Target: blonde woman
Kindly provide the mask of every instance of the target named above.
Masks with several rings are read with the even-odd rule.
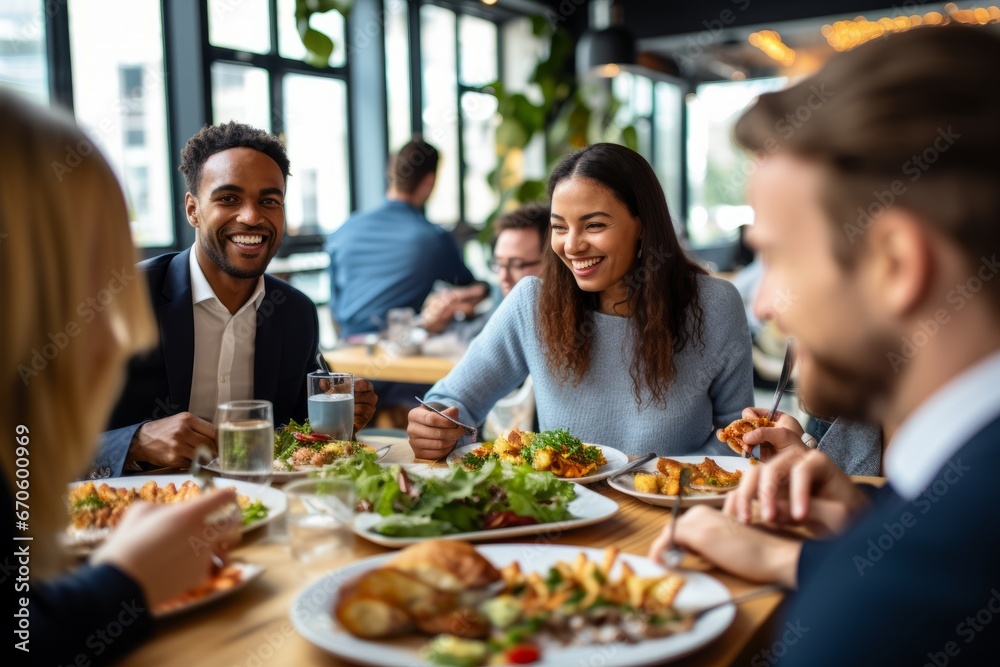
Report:
[[[84,566],[69,570],[56,540],[67,520],[65,486],[86,468],[120,386],[126,359],[155,341],[156,334],[145,286],[132,269],[135,259],[122,192],[106,161],[74,125],[0,91],[0,293],[3,297],[0,331],[0,367],[5,387],[0,416],[2,478],[0,496],[5,507],[4,540],[8,552],[4,582],[16,606],[8,617],[18,654],[32,664],[98,664],[119,657],[150,632],[149,607],[203,583],[211,569],[211,549],[189,547],[192,535],[217,549],[239,538],[205,529],[205,517],[232,499],[232,492],[218,492],[195,501],[166,507],[139,505],[130,511],[109,541]]]

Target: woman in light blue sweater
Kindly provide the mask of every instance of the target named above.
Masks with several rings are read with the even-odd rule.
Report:
[[[716,439],[713,431],[740,417],[743,408],[753,404],[751,342],[741,297],[731,283],[709,276],[685,256],[676,236],[662,189],[651,167],[638,153],[614,144],[595,144],[566,157],[553,172],[548,186],[551,205],[550,249],[544,256],[542,277],[520,280],[454,369],[428,392],[426,399],[451,407],[445,412],[466,423],[480,424],[496,401],[521,384],[530,373],[534,383],[540,429],[565,428],[584,441],[611,446],[633,455],[653,451],[663,455],[732,453]],[[452,450],[464,433],[435,413],[419,407],[409,414],[408,436],[417,457],[438,458]]]

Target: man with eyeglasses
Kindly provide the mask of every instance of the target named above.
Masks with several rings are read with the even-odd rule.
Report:
[[[475,318],[476,307],[484,297],[482,284],[445,291],[432,296],[422,310],[423,326],[429,333],[440,333],[446,330],[455,331],[462,340],[468,341],[481,331],[489,317],[499,304],[500,300],[508,295],[518,281],[527,276],[539,275],[541,267],[549,221],[549,205],[542,203],[529,203],[501,217],[495,222],[495,237],[493,257],[489,267],[499,276],[499,294],[493,294],[493,307],[485,314]]]

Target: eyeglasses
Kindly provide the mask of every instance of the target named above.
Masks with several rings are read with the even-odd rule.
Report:
[[[492,271],[499,273],[501,269],[505,269],[509,271],[520,271],[540,264],[542,260],[527,262],[516,259],[511,259],[507,264],[502,264],[496,261],[491,261],[489,265]]]

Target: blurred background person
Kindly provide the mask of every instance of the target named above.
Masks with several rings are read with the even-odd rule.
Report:
[[[391,158],[388,168],[388,186],[385,203],[374,209],[356,214],[329,236],[325,247],[330,257],[331,310],[339,338],[348,340],[360,334],[377,333],[386,329],[389,310],[410,309],[415,314],[420,310],[437,280],[463,287],[477,282],[463,260],[455,242],[447,231],[425,219],[423,209],[434,187],[439,156],[436,148],[419,138],[414,138]],[[374,382],[374,391],[379,396],[380,410],[392,425],[402,427],[406,422],[406,412],[415,405],[414,396],[426,393],[428,384]],[[488,286],[476,285],[480,301],[487,296]],[[406,348],[410,341],[400,341]]]
[[[594,144],[564,158],[549,178],[551,250],[545,254],[541,278],[527,277],[518,284],[456,367],[430,390],[425,400],[437,402],[466,424],[480,424],[497,401],[532,375],[541,429],[565,428],[586,442],[604,444],[634,455],[654,449],[661,454],[715,453],[730,450],[714,437],[715,428],[730,424],[753,400],[750,334],[738,292],[729,282],[709,276],[685,255],[679,243],[662,188],[648,162],[636,152],[616,144]],[[408,433],[416,456],[439,459],[453,449],[463,432],[442,417],[422,407],[410,411]]]
[[[131,508],[108,540],[85,565],[70,569],[58,539],[70,521],[65,502],[67,484],[84,471],[97,449],[98,437],[121,386],[126,360],[155,342],[157,334],[144,281],[120,279],[135,262],[124,196],[107,162],[75,126],[0,90],[0,286],[5,310],[0,327],[0,370],[9,389],[0,407],[0,428],[20,444],[0,448],[5,516],[4,543],[30,546],[30,590],[7,596],[15,604],[22,595],[29,597],[30,635],[26,653],[18,652],[20,664],[83,664],[106,664],[122,656],[151,632],[151,607],[204,583],[210,575],[212,552],[240,540],[237,530],[205,531],[206,516],[235,499],[233,491],[219,491],[189,502],[165,506],[140,503]],[[14,493],[27,490],[30,498],[28,542],[14,542]],[[57,173],[51,166],[65,159],[67,145],[92,147],[68,173]],[[122,632],[98,654],[94,651],[93,636],[116,623]],[[8,641],[18,642],[13,610],[8,615]],[[29,477],[17,476],[17,458],[29,458]],[[58,353],[38,360],[38,350],[49,344],[58,345]],[[205,539],[206,549],[192,549],[189,538]],[[15,577],[6,576],[3,584],[14,589]],[[97,302],[101,308],[81,309],[81,305]]]
[[[434,187],[439,155],[434,147],[419,138],[408,142],[390,161],[388,172],[389,185],[385,203],[374,209],[356,214],[330,235],[326,246],[331,262],[330,270],[333,316],[340,338],[379,331],[385,327],[388,310],[396,308],[409,308],[419,313],[436,280],[463,287],[475,283],[473,275],[465,265],[457,246],[447,231],[427,220],[422,211]]]
[[[484,313],[476,316],[477,306],[481,298],[480,284],[433,294],[428,299],[421,313],[422,327],[431,334],[454,333],[459,341],[467,345],[483,328],[502,300],[523,277],[540,275],[549,224],[550,210],[547,203],[532,202],[497,218],[494,224],[494,244],[490,268],[498,275],[498,286],[490,291],[492,299],[491,307]]]

